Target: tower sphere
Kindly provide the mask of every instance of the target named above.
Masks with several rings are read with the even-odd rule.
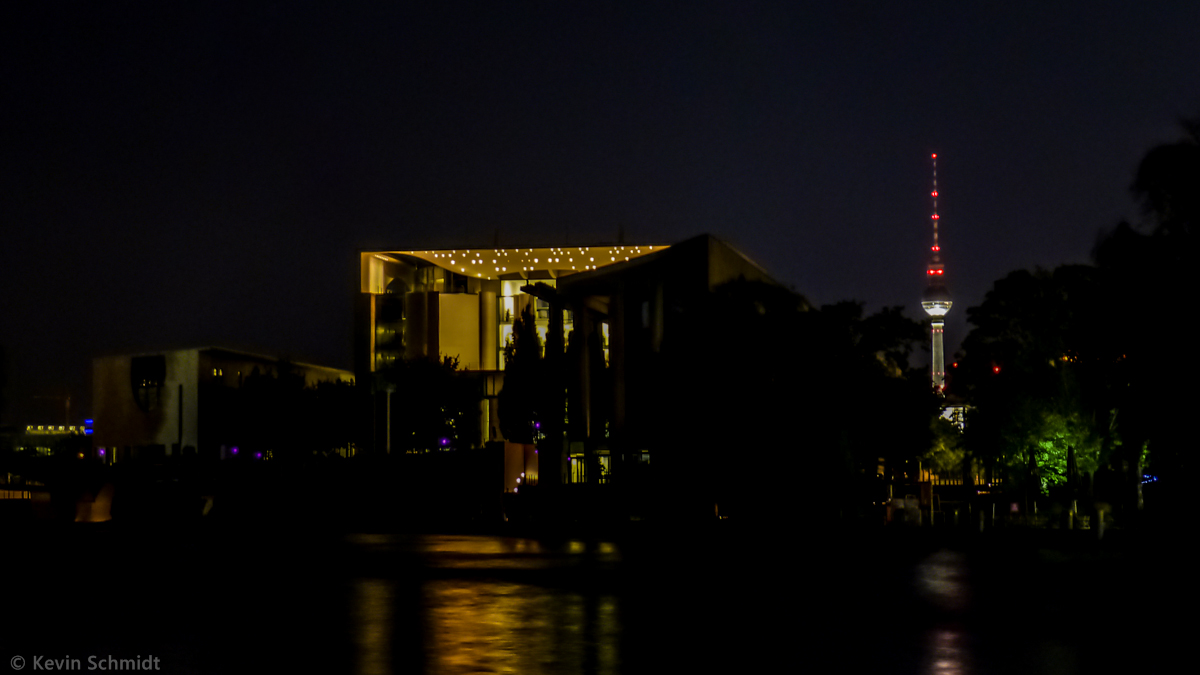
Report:
[[[922,302],[922,308],[929,316],[936,317],[944,316],[950,310],[952,303],[950,295],[947,289],[944,285],[939,284],[928,286],[923,293]]]

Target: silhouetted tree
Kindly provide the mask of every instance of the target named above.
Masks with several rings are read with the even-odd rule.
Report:
[[[930,422],[938,407],[924,370],[916,372],[906,369],[910,352],[926,338],[921,324],[904,318],[897,307],[864,318],[861,303],[843,302],[814,309],[804,298],[781,287],[761,282],[735,281],[720,288],[699,307],[682,309],[676,342],[662,348],[670,356],[663,380],[668,388],[656,393],[668,410],[660,444],[679,444],[687,449],[691,474],[687,479],[719,500],[723,494],[765,514],[794,513],[795,509],[842,507],[864,471],[872,475],[878,458],[914,458],[930,446]]]
[[[535,438],[535,425],[538,419],[538,400],[543,394],[543,376],[542,343],[536,329],[535,319],[531,305],[527,305],[521,315],[514,322],[512,338],[504,347],[505,370],[503,387],[499,394],[499,426],[505,439],[519,443],[533,443]]]
[[[443,357],[440,361],[432,359],[417,359],[397,362],[392,366],[379,372],[380,378],[394,388],[391,398],[392,452],[421,451],[475,447],[479,442],[479,395],[477,381],[460,373],[458,359],[454,357]]]
[[[275,372],[261,370],[256,366],[235,388],[212,382],[201,382],[200,414],[205,432],[205,442],[239,448],[241,457],[254,457],[259,453],[283,460],[302,459],[352,444],[353,384],[327,380],[308,387],[303,374],[288,362],[280,362]]]
[[[1200,298],[1198,270],[1197,225],[1200,220],[1200,119],[1183,121],[1183,139],[1151,149],[1140,163],[1131,189],[1147,217],[1136,226],[1123,222],[1098,243],[1094,255],[1103,276],[1109,304],[1118,318],[1111,322],[1112,339],[1120,346],[1121,366],[1117,375],[1119,415],[1117,425],[1124,443],[1115,456],[1119,468],[1124,469],[1132,499],[1139,500],[1143,463],[1149,463],[1149,471],[1164,480],[1160,487],[1173,495],[1182,496],[1187,488],[1185,482],[1195,471],[1194,431],[1190,420],[1198,400],[1188,383],[1200,375],[1200,366],[1189,356],[1195,344],[1192,312],[1188,311]]]
[[[5,392],[7,385],[7,364],[6,353],[3,345],[0,345],[0,424],[3,423],[6,405]]]

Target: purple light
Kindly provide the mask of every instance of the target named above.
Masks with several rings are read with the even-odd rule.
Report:
[[[238,447],[233,447],[231,450],[231,454],[236,455],[237,455],[239,451]]]
[[[106,453],[105,449],[101,448],[100,448],[98,452],[98,453],[100,457],[104,457]]]
[[[540,429],[540,422],[535,422],[535,429]]]
[[[445,446],[449,444],[449,439],[447,438],[441,438],[439,443],[443,446]]]
[[[255,455],[255,456],[257,459],[261,459],[262,458],[262,454],[261,452],[257,452]]]

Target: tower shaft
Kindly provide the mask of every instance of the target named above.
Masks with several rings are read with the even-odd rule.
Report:
[[[932,384],[939,391],[945,389],[945,364],[943,339],[944,327],[944,321],[940,318],[933,318],[931,322],[932,349],[931,354],[931,366]]]

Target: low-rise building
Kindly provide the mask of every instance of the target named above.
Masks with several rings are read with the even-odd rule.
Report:
[[[254,376],[277,376],[282,372],[289,373],[311,387],[323,381],[353,382],[353,374],[345,370],[309,364],[288,362],[276,358],[220,348],[210,347],[167,351],[154,353],[100,357],[93,360],[93,418],[95,422],[94,442],[98,452],[103,450],[109,462],[137,456],[156,457],[192,454],[211,457],[228,457],[237,453],[240,430],[230,425],[229,417],[234,414],[224,402]]]

